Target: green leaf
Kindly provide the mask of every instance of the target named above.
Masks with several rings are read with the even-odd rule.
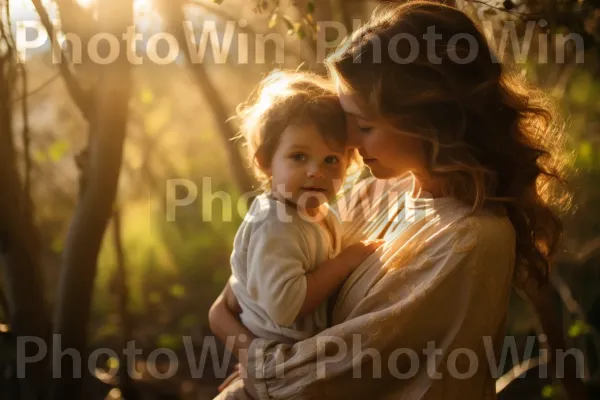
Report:
[[[176,349],[180,347],[181,343],[176,335],[166,334],[162,334],[157,337],[156,343],[157,347],[162,348]]]
[[[590,327],[583,321],[579,320],[577,320],[569,327],[568,334],[571,337],[577,337],[586,334],[590,331]]]
[[[186,314],[181,320],[179,324],[180,328],[183,329],[188,329],[198,324],[199,320],[198,316],[195,314]]]
[[[282,16],[282,18],[284,21],[288,30],[288,35],[292,35],[295,33],[294,29],[294,25],[291,20],[287,17],[286,16]]]
[[[159,292],[154,291],[149,294],[148,299],[150,303],[154,303],[155,304],[160,302],[161,300],[161,296]]]
[[[118,368],[119,366],[119,361],[117,358],[111,357],[107,360],[106,365],[108,369],[109,367],[109,370],[114,370]]]
[[[592,86],[592,79],[590,73],[582,73],[574,78],[570,86],[569,91],[569,98],[575,103],[583,105],[587,104],[589,99]]]
[[[270,19],[267,27],[271,29],[275,27],[277,20],[278,16],[277,13],[273,13]]]
[[[63,251],[64,247],[64,241],[62,237],[57,237],[52,241],[51,246],[51,250],[55,252],[56,253],[60,253]]]
[[[224,3],[222,2],[225,0],[213,0],[213,3],[218,4]]]
[[[113,336],[117,336],[119,332],[119,330],[118,326],[112,323],[106,323],[98,330],[97,335],[99,337],[104,338]]]
[[[307,4],[307,13],[309,14],[313,14],[315,10],[315,2],[313,1],[309,1]]]
[[[63,158],[63,157],[69,149],[69,143],[65,140],[57,140],[49,147],[48,152],[48,156],[51,161],[56,162]]]
[[[42,151],[38,150],[34,150],[32,154],[32,156],[33,160],[37,163],[41,163],[47,161],[47,157],[45,153]]]
[[[582,141],[580,144],[578,155],[579,160],[583,163],[587,165],[591,164],[593,156],[593,149],[592,144],[588,141]]]
[[[542,392],[541,393],[543,398],[547,399],[551,399],[555,395],[556,391],[552,385],[546,385],[542,388]]]
[[[151,104],[154,100],[154,95],[152,91],[148,88],[143,88],[140,94],[141,101],[143,104],[147,105]]]
[[[304,39],[306,35],[304,28],[300,25],[302,24],[297,24],[301,26],[297,26],[296,28],[296,32],[297,36],[301,39]]]
[[[169,292],[173,297],[180,298],[184,297],[186,292],[184,286],[183,286],[179,284],[175,284],[170,287]]]

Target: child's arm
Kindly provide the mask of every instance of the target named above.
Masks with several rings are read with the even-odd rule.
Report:
[[[286,327],[292,325],[299,315],[305,315],[316,308],[318,304],[326,299],[360,263],[380,245],[381,241],[361,243],[349,247],[334,260],[328,261],[319,266],[309,273],[311,256],[309,243],[301,230],[293,224],[287,224],[276,221],[268,221],[252,234],[248,248],[246,269],[247,279],[246,286],[249,297],[262,309],[275,324]]]
[[[360,242],[348,247],[335,257],[324,262],[311,271],[306,274],[307,287],[304,301],[296,318],[302,317],[312,312],[335,291],[346,278],[370,255],[380,246],[384,243],[382,240]]]

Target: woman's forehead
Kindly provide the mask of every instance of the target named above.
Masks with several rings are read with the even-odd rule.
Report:
[[[340,92],[338,92],[340,103],[346,114],[349,114],[358,118],[367,119],[363,112],[359,107],[355,99],[355,96],[351,94]]]

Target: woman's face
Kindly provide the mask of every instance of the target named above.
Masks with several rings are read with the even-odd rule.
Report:
[[[425,154],[422,140],[400,132],[396,132],[380,125],[364,116],[351,95],[339,92],[341,106],[346,113],[351,146],[356,147],[375,178],[384,179],[397,177],[409,172],[420,173],[424,170],[425,162]]]

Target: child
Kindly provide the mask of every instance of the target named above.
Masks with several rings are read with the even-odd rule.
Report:
[[[257,337],[290,343],[310,337],[327,327],[326,300],[363,261],[381,245],[382,241],[360,242],[342,251],[340,222],[326,203],[334,198],[340,189],[348,168],[355,163],[355,152],[347,148],[345,116],[335,93],[326,79],[313,74],[285,72],[278,71],[271,74],[262,82],[253,101],[239,111],[242,122],[242,136],[245,140],[257,176],[265,192],[255,199],[237,233],[231,258],[232,276],[229,283],[241,307],[241,322]],[[223,342],[227,342],[226,316],[212,308],[209,317],[211,328]]]

